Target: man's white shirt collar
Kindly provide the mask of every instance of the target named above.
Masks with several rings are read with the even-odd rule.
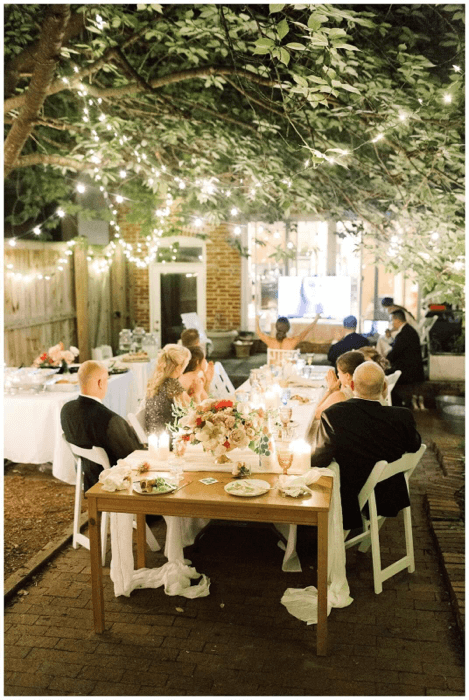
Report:
[[[79,396],[92,399],[102,404],[103,403],[101,399],[97,397],[89,395],[85,395],[81,393],[79,393]]]

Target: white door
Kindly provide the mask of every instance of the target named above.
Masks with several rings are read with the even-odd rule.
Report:
[[[198,314],[202,327],[205,328],[206,318],[206,292],[205,267],[204,263],[155,263],[150,266],[149,277],[150,311],[150,330],[157,334],[161,347],[170,342],[178,342],[183,326],[180,314],[194,312]]]

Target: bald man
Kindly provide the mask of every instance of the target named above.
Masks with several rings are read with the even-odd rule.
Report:
[[[135,450],[143,448],[135,432],[121,416],[104,406],[102,402],[106,394],[108,379],[108,370],[102,363],[94,361],[86,361],[80,367],[78,374],[80,393],[77,399],[66,403],[61,410],[61,425],[67,441],[82,448],[88,449],[94,446],[104,448],[109,458],[110,465],[114,466],[118,459],[123,459]],[[83,459],[84,489],[86,491],[98,482],[102,466]]]
[[[374,362],[368,361],[356,367],[351,385],[355,397],[343,402],[334,404],[322,413],[317,440],[317,447],[311,459],[311,466],[327,467],[334,458],[340,467],[340,487],[344,530],[361,527],[361,518],[358,500],[358,495],[376,463],[381,460],[392,462],[400,458],[403,454],[416,452],[422,444],[412,412],[406,408],[383,406],[380,401],[384,388],[385,376],[381,367]],[[409,497],[404,475],[398,474],[376,486],[377,514],[388,517],[397,515],[400,510],[409,505]]]

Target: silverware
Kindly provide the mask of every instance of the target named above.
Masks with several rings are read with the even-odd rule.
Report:
[[[175,493],[191,483],[192,483],[192,480],[184,484],[183,484],[173,491],[172,493]]]

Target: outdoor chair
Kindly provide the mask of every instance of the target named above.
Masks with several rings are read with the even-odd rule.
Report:
[[[274,364],[278,365],[282,364],[282,360],[289,361],[293,360],[295,356],[296,350],[287,350],[268,348],[267,351],[267,365]]]
[[[130,412],[127,416],[127,421],[135,431],[141,443],[144,444],[148,443],[148,436],[145,427],[145,405],[143,401],[140,407],[135,414]]]
[[[398,370],[391,374],[386,376],[386,379],[388,387],[387,395],[386,400],[388,405],[391,406],[392,404],[391,393],[398,380],[402,373],[400,370]]]
[[[411,510],[410,506],[403,509],[406,550],[405,556],[384,569],[381,566],[381,558],[379,532],[386,518],[377,514],[375,494],[375,488],[377,484],[399,473],[404,473],[408,490],[410,476],[427,448],[423,443],[417,453],[407,453],[394,463],[389,463],[383,460],[376,463],[370,475],[358,496],[359,504],[362,514],[362,520],[363,532],[345,542],[345,549],[360,543],[359,551],[366,552],[371,544],[372,554],[374,589],[376,594],[381,593],[383,582],[406,568],[410,574],[415,571],[414,551],[412,533]],[[366,518],[363,514],[363,507],[368,503],[370,517]]]
[[[215,369],[212,381],[210,387],[210,393],[216,398],[226,398],[234,395],[235,389],[222,364],[217,361],[214,365],[214,369]]]
[[[63,433],[62,438],[74,456],[76,465],[76,475],[75,498],[72,545],[76,550],[79,544],[89,550],[90,548],[89,537],[80,533],[80,521],[83,492],[83,479],[82,458],[85,458],[97,464],[100,464],[105,469],[110,469],[110,464],[107,454],[103,448],[95,447],[88,449],[81,448],[67,441]],[[102,512],[101,537],[102,567],[105,563],[107,536],[109,532],[110,513]],[[159,551],[161,547],[151,531],[148,525],[146,525],[146,540],[148,545],[152,551]],[[135,521],[133,526],[136,527]]]

